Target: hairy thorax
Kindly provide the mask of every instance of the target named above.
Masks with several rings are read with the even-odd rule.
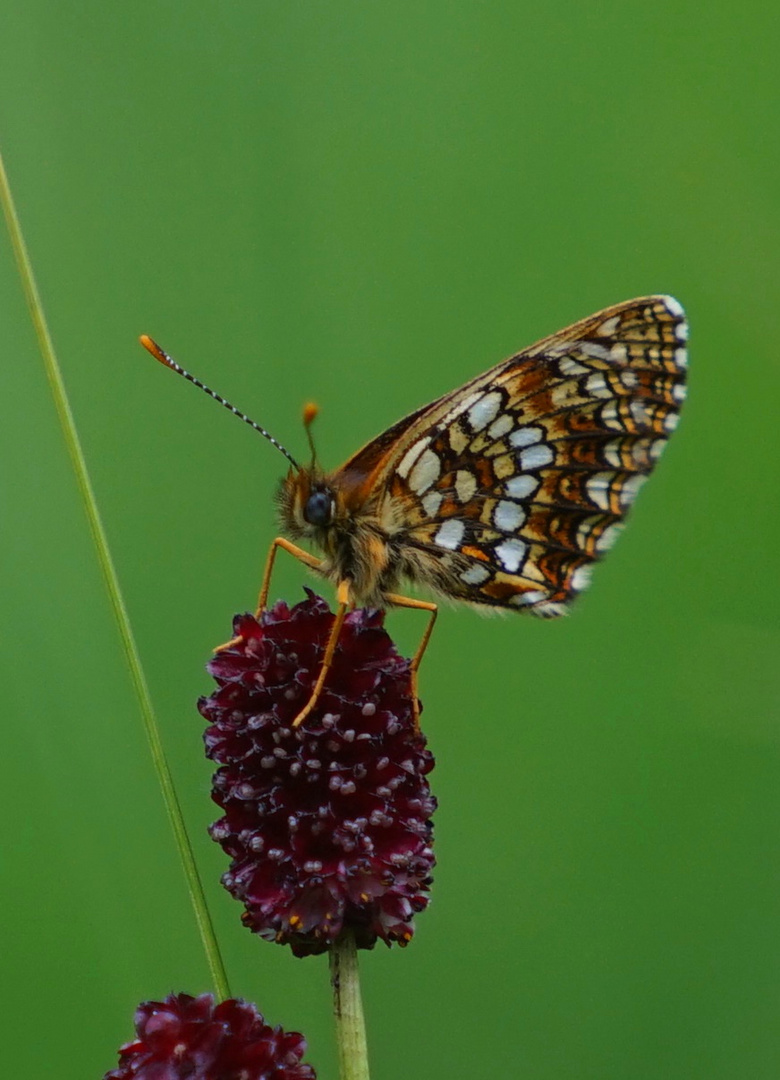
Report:
[[[323,561],[317,571],[334,583],[349,581],[352,600],[362,606],[386,606],[386,593],[396,591],[403,573],[392,538],[397,528],[389,502],[383,508],[377,500],[368,501],[358,498],[358,493],[345,485],[330,485],[327,477],[314,469],[291,471],[282,482],[278,496],[281,524],[286,534],[293,538],[309,540]]]

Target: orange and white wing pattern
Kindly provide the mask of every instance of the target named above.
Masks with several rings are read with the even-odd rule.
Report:
[[[629,508],[674,431],[685,392],[687,326],[682,306],[670,296],[650,296],[618,304],[539,342],[390,429],[379,454],[381,437],[355,456],[354,462],[372,451],[376,463],[371,486],[382,488],[400,525],[393,544],[412,576],[425,580],[450,597],[479,604],[533,612],[543,616],[558,616],[589,580],[591,565],[612,546]]]

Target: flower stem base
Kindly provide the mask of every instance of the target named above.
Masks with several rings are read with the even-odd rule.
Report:
[[[354,935],[349,931],[342,933],[330,949],[330,968],[336,1036],[338,1047],[341,1080],[369,1080],[368,1058],[365,1025],[359,979],[357,951]]]

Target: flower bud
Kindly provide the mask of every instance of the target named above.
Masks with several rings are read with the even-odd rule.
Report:
[[[211,994],[195,997],[182,993],[169,995],[163,1002],[152,1001],[141,1003],[135,1015],[136,1038],[119,1049],[120,1062],[117,1068],[105,1074],[104,1080],[262,1080],[315,1080],[316,1074],[311,1066],[299,1063],[307,1047],[304,1038],[296,1032],[286,1033],[279,1027],[271,1028],[253,1004],[237,999],[229,999],[216,1005]]]

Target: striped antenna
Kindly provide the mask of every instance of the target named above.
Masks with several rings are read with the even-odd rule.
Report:
[[[146,335],[141,335],[140,340],[141,344],[150,352],[152,356],[165,366],[181,375],[207,394],[263,436],[286,457],[295,469],[300,471],[300,467],[290,453],[266,430],[197,378],[184,369],[152,339]]]

